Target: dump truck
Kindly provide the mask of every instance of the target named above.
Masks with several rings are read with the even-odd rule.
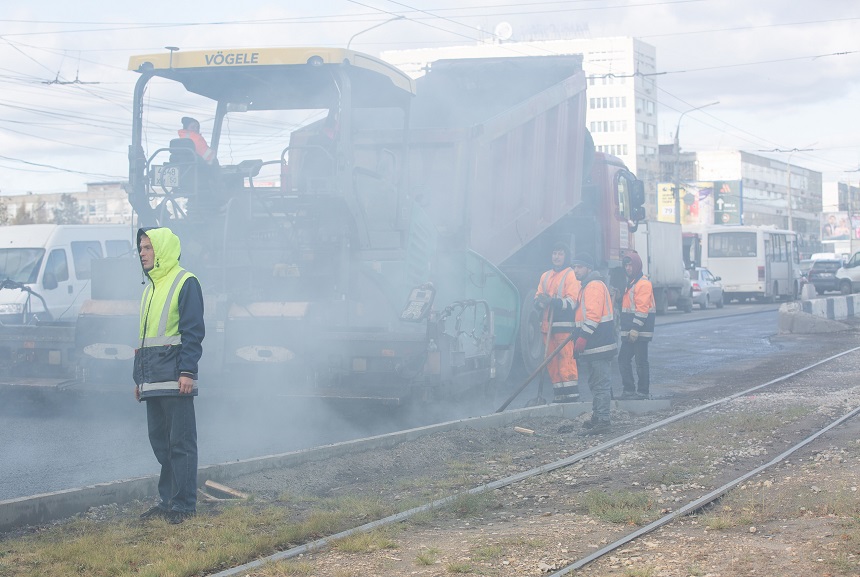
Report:
[[[129,199],[142,226],[168,226],[182,238],[182,264],[200,278],[206,305],[207,338],[199,378],[238,391],[266,384],[281,393],[398,402],[406,398],[450,397],[477,387],[493,387],[504,381],[516,360],[533,367],[542,353],[531,297],[542,271],[549,267],[549,247],[558,240],[589,253],[615,278],[643,202],[642,184],[617,158],[596,153],[585,126],[585,80],[580,56],[509,58],[436,62],[417,82],[386,62],[357,52],[330,47],[183,51],[131,57],[129,67],[140,76],[134,92],[129,167]],[[82,379],[127,381],[135,345],[141,266],[128,258],[93,270],[93,299],[81,310],[76,333]],[[209,164],[195,153],[193,144],[165,129],[194,110],[219,160]],[[174,111],[166,115],[161,98],[169,98]]]
[[[685,238],[680,224],[657,221],[647,221],[640,224],[634,234],[634,246],[643,261],[643,273],[648,276],[652,283],[657,315],[665,315],[671,305],[678,310],[687,313],[692,312],[692,287],[690,275],[684,256]]]

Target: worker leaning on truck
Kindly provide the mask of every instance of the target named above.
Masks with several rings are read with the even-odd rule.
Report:
[[[543,311],[541,330],[544,337],[546,355],[555,350],[573,331],[580,284],[568,263],[570,259],[569,250],[564,244],[556,244],[551,252],[552,268],[542,274],[535,296],[535,307]],[[554,402],[561,403],[578,401],[578,372],[573,350],[574,346],[572,340],[548,363],[547,368],[553,386]]]
[[[196,422],[193,400],[197,393],[198,362],[202,355],[202,341],[205,335],[203,297],[198,279],[179,265],[181,248],[179,239],[169,228],[139,229],[137,242],[142,268],[149,282],[143,292],[140,309],[139,348],[135,350],[133,376],[135,383],[135,399],[146,402],[148,433],[153,452],[161,466],[158,488],[160,502],[142,514],[141,518],[163,517],[173,525],[196,513],[197,473],[198,458]]]
[[[648,358],[648,343],[653,339],[656,311],[652,282],[642,272],[643,266],[640,256],[634,251],[630,251],[622,259],[628,282],[622,301],[621,316],[621,346],[618,359],[623,391],[619,399],[647,399],[649,395],[650,381],[650,370]],[[634,358],[638,383],[634,381],[633,364]]]
[[[610,408],[611,402],[610,367],[617,350],[612,302],[609,291],[591,256],[587,254],[579,254],[571,263],[577,278],[581,283],[579,300],[575,318],[575,356],[579,369],[586,379],[593,397],[592,404],[593,412],[590,420],[584,424],[584,435],[606,433],[610,428]]]

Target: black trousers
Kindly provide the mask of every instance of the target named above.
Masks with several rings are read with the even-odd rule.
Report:
[[[649,394],[650,382],[650,367],[648,359],[648,347],[649,341],[638,339],[634,342],[630,342],[627,338],[622,338],[618,361],[623,390],[630,393],[637,392],[645,395]],[[638,384],[634,382],[633,363],[635,357],[636,373]]]

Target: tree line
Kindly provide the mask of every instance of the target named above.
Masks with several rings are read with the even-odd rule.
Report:
[[[28,211],[25,200],[21,202],[12,215],[8,204],[0,199],[0,226],[28,224],[81,224],[83,220],[78,202],[72,194],[62,194],[56,207],[48,209],[45,203],[41,202],[35,205]]]

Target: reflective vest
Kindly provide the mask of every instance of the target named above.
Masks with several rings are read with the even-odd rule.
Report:
[[[140,306],[139,348],[135,353],[134,377],[141,390],[141,398],[158,394],[178,392],[179,367],[178,365],[181,336],[179,330],[179,294],[184,283],[195,275],[176,265],[173,270],[159,278],[157,283],[149,283],[144,291]],[[196,394],[196,385],[192,394]]]
[[[627,337],[631,328],[639,331],[639,339],[652,340],[655,325],[656,309],[652,283],[647,277],[642,276],[627,288],[622,300],[621,321],[621,337]]]
[[[593,359],[613,357],[617,348],[613,308],[610,293],[599,274],[592,272],[584,279],[580,292],[579,305],[576,311],[576,328],[579,335],[587,340],[586,348],[576,357],[582,359]]]
[[[561,271],[549,270],[542,275],[536,295],[545,294],[562,300],[561,306],[553,309],[552,333],[569,333],[574,329],[575,323],[574,313],[577,306],[580,288],[580,283],[576,278],[571,268],[567,267]],[[541,329],[543,333],[549,332],[549,317],[550,307],[546,309],[542,322]]]
[[[181,128],[178,132],[179,138],[186,138],[191,140],[194,142],[196,153],[208,163],[210,163],[215,159],[215,151],[209,147],[204,137],[200,133]]]

